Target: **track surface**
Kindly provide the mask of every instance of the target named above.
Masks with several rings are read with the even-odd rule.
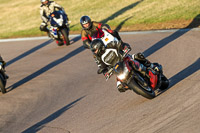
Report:
[[[170,88],[151,101],[144,98],[131,91],[127,91],[124,93],[119,93],[116,88],[115,75],[106,83],[104,75],[96,75],[97,67],[90,51],[83,48],[80,38],[73,38],[75,43],[67,47],[66,46],[58,47],[55,43],[50,40],[18,41],[16,42],[0,42],[0,52],[3,57],[8,63],[6,70],[10,77],[7,84],[7,88],[8,92],[4,95],[0,94],[0,132],[3,133],[67,133],[159,133],[200,133],[200,70],[200,46],[199,31],[187,30],[189,31],[181,31],[161,33],[126,35],[121,35],[123,40],[131,45],[133,49],[130,53],[143,52],[148,59],[154,62],[158,62],[163,65],[165,74],[170,80]]]

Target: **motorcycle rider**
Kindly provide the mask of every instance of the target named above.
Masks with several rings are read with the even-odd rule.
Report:
[[[93,21],[90,20],[92,19],[88,16],[82,16],[80,19],[80,23],[82,27],[81,36],[83,43],[83,45],[84,47],[89,49],[90,47],[90,45],[92,41],[92,36],[101,29],[105,29],[106,30],[120,41],[123,43],[121,44],[124,49],[126,48],[131,49],[130,45],[126,43],[122,42],[122,41],[117,31],[113,30],[111,30],[110,26],[108,24],[104,24],[99,22]],[[102,73],[103,69],[99,68],[97,72],[98,73]],[[95,59],[95,61],[98,65],[96,58],[94,57]]]
[[[106,49],[114,49],[118,51],[118,55],[119,54],[123,55],[127,49],[127,48],[124,49],[121,44],[122,44],[121,40],[119,43],[115,42],[108,43],[106,47],[101,39],[96,39],[91,43],[90,48],[94,55],[97,61],[97,64],[100,69],[102,69],[102,70],[99,74],[103,73],[105,76],[109,73],[105,73],[108,71],[108,66],[102,61],[102,57],[101,56],[105,53]],[[132,58],[137,58],[135,59],[133,59],[131,61],[133,69],[139,72],[144,76],[145,76],[149,77],[147,73],[146,74],[147,67],[138,61],[136,60],[137,59],[138,59],[145,62],[149,62],[150,63],[147,59],[144,58],[143,54],[139,53]],[[117,81],[117,87],[120,92],[124,92],[128,89],[124,87],[120,81]],[[108,57],[114,60],[120,57],[114,56],[110,57],[109,53],[103,57]],[[140,57],[141,56],[143,57]]]
[[[41,18],[43,22],[41,23],[40,28],[41,31],[47,32],[49,37],[53,38],[54,37],[50,35],[49,30],[47,27],[48,26],[49,16],[51,13],[57,10],[59,10],[63,11],[66,16],[68,22],[68,17],[64,10],[64,8],[55,2],[54,1],[44,0],[39,0],[41,1],[40,12]]]
[[[114,36],[117,37],[118,40],[122,40],[121,39],[117,31],[113,30],[111,30],[110,26],[107,24],[99,23],[101,22],[92,21],[90,17],[88,16],[82,16],[80,19],[80,23],[82,27],[81,36],[83,43],[83,45],[84,47],[89,49],[90,48],[90,44],[92,40],[92,36],[100,29],[105,29]]]
[[[10,78],[9,77],[5,72],[5,67],[6,63],[1,56],[0,54],[0,64],[2,67],[3,73],[6,79]]]

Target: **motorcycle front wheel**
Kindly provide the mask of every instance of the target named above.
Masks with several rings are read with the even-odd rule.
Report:
[[[67,28],[63,28],[62,30],[61,28],[61,32],[63,37],[63,41],[65,45],[70,45],[70,43],[68,35],[69,33],[68,34],[68,29]]]
[[[0,73],[0,90],[3,94],[6,93],[5,84],[7,83],[3,82],[3,77]]]
[[[156,97],[155,93],[152,89],[148,88],[145,89],[144,87],[146,86],[143,86],[135,81],[133,78],[129,83],[128,85],[130,89],[131,89],[138,94],[143,96],[144,97],[148,99],[152,99]],[[149,90],[151,91],[146,91]]]

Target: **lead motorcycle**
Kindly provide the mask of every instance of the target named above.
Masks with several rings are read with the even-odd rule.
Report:
[[[146,98],[151,99],[152,99],[156,96],[155,91],[159,89],[162,90],[166,89],[169,85],[169,81],[163,73],[162,67],[163,66],[157,63],[152,63],[152,65],[151,66],[147,68],[147,75],[145,76],[133,69],[131,61],[133,61],[133,59],[132,55],[128,54],[130,52],[128,48],[126,51],[121,54],[115,50],[110,49],[106,49],[105,53],[101,56],[102,61],[108,66],[108,70],[105,75],[106,79],[106,81],[112,76],[110,75],[116,74],[117,76],[117,80],[121,81],[121,82],[126,89],[132,90],[139,95],[141,95]],[[118,43],[119,43],[119,40],[106,30],[102,29],[97,32],[92,38],[92,40],[99,39],[101,39],[106,47],[107,45],[108,44],[114,41]],[[117,59],[112,58],[111,56],[115,56],[118,58]],[[140,62],[136,60],[135,62],[142,63]],[[111,59],[112,61],[109,60]]]
[[[50,25],[51,25],[49,29],[50,33],[50,37],[51,36],[55,39],[57,44],[59,45],[57,46],[60,46],[64,44],[66,45],[70,45],[69,36],[69,22],[67,21],[67,17],[64,13],[64,12],[60,10],[58,11],[54,11],[54,12],[50,14],[49,19]]]
[[[7,80],[6,76],[5,75],[4,68],[3,70],[3,65],[0,61],[0,90],[3,94],[6,93],[6,89],[5,88]]]

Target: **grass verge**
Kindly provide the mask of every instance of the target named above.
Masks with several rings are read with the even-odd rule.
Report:
[[[81,29],[79,22],[81,15],[89,15],[93,20],[109,24],[112,28],[121,31],[135,31],[144,30],[167,29],[186,28],[190,28],[199,27],[200,23],[200,15],[199,11],[200,7],[199,0],[159,0],[108,0],[110,1],[102,0],[95,1],[93,0],[70,0],[66,1],[60,0],[54,0],[59,4],[63,6],[69,17],[72,22],[70,26],[70,34],[80,33]],[[39,12],[40,2],[33,0],[22,0],[18,1],[12,0],[7,1],[5,0],[1,0],[1,4],[0,7],[3,13],[0,17],[0,38],[12,38],[21,37],[40,36],[47,35],[40,31],[39,28],[41,21]]]

